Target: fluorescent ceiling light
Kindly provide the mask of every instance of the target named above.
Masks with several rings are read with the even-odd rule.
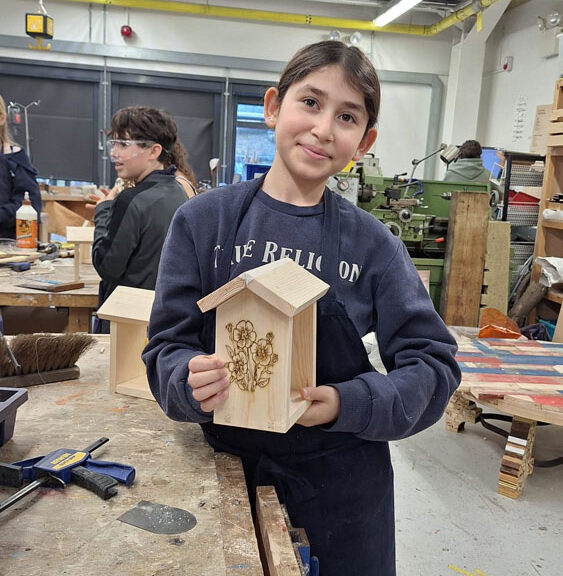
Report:
[[[382,27],[386,25],[400,16],[421,2],[423,0],[400,0],[395,3],[383,13],[373,20],[373,24],[378,27]]]

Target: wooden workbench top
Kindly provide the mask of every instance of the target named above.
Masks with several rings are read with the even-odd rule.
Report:
[[[55,263],[53,272],[42,272],[34,265],[29,271],[21,272],[16,272],[4,267],[0,268],[0,305],[7,306],[75,306],[96,307],[98,300],[98,289],[100,279],[92,264],[81,264],[80,268],[81,280],[86,285],[80,289],[55,293],[36,290],[19,286],[20,284],[35,283],[39,277],[44,280],[63,282],[73,282],[74,276],[73,259],[63,260],[69,264]]]
[[[11,462],[45,454],[59,448],[81,449],[104,435],[111,440],[93,454],[93,458],[124,463],[136,467],[136,480],[129,489],[120,484],[117,496],[105,501],[84,489],[72,484],[65,489],[40,488],[0,515],[0,573],[46,576],[64,574],[81,575],[140,575],[224,576],[233,574],[254,575],[262,572],[247,568],[258,559],[252,528],[245,532],[243,540],[249,543],[246,560],[239,552],[237,571],[226,565],[223,549],[223,530],[221,526],[221,499],[213,452],[203,439],[199,426],[169,420],[155,402],[110,393],[108,380],[109,340],[103,335],[80,361],[81,379],[29,388],[29,400],[18,409],[14,435],[0,450],[0,461]],[[190,531],[173,535],[155,534],[119,521],[118,517],[141,501],[148,501],[189,511],[196,517],[197,525]],[[0,501],[14,493],[15,488],[0,488]],[[245,490],[236,496],[241,503],[249,502]]]

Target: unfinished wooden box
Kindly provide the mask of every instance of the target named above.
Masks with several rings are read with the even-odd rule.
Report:
[[[277,432],[286,432],[306,410],[309,404],[301,398],[300,389],[316,385],[316,303],[329,289],[328,285],[287,257],[242,274],[199,301],[198,305],[203,313],[216,308],[216,325],[215,352],[225,363],[230,379],[229,399],[214,412],[214,423]]]
[[[154,291],[122,286],[118,286],[97,311],[97,317],[110,321],[110,391],[137,397],[154,400],[148,384],[145,366],[141,358],[141,354],[147,342],[147,330],[154,297]]]

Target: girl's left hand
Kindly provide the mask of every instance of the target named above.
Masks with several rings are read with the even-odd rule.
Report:
[[[333,386],[320,386],[316,387],[309,387],[301,389],[301,398],[313,402],[305,412],[297,421],[298,424],[307,427],[331,423],[337,419],[340,409],[340,399],[338,391]]]

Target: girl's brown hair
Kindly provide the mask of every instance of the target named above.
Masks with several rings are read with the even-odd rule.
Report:
[[[323,41],[306,46],[299,50],[288,63],[283,71],[278,84],[278,97],[280,104],[291,85],[301,80],[311,73],[327,66],[338,65],[342,70],[347,81],[363,95],[366,109],[368,113],[368,123],[366,131],[377,123],[380,105],[380,83],[376,72],[371,62],[361,50],[354,46],[348,46],[338,41]]]
[[[188,180],[196,191],[199,188],[193,170],[187,160],[187,152],[182,142],[178,139],[177,139],[169,155],[164,164],[167,167],[172,164],[176,166],[177,170]]]
[[[178,138],[176,123],[170,114],[161,109],[143,106],[128,106],[120,109],[114,113],[108,134],[109,138],[120,139],[145,140],[157,143],[163,147],[158,160],[166,165],[170,165],[169,157]]]

